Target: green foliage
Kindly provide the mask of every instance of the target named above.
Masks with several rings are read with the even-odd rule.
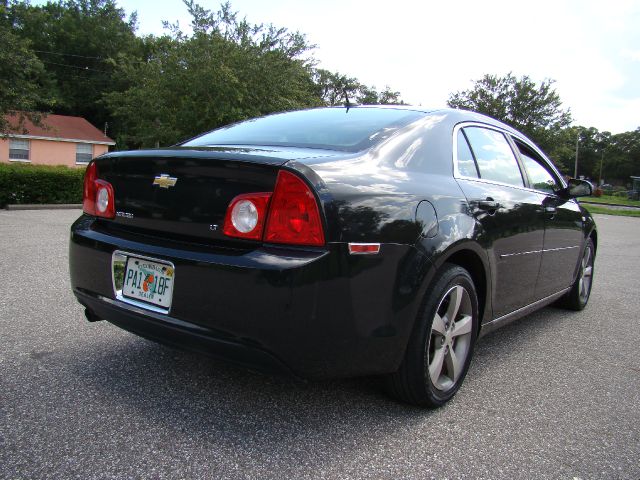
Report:
[[[603,176],[605,179],[616,180],[622,184],[630,183],[630,176],[640,176],[640,127],[634,130],[614,135],[611,136],[604,152],[603,163]]]
[[[327,106],[345,105],[348,102],[366,105],[383,104],[404,104],[400,97],[400,92],[393,91],[387,86],[383,92],[378,92],[374,87],[370,87],[360,83],[356,78],[322,69],[315,69],[313,73],[313,78],[315,85],[316,95],[321,99],[323,104]]]
[[[640,176],[640,127],[636,130],[613,135],[609,132],[601,132],[593,127],[579,127],[568,127],[559,133],[557,142],[553,150],[549,152],[556,162],[562,166],[565,172],[573,175],[576,149],[576,140],[578,140],[578,175],[583,175],[598,182],[601,180],[625,185],[630,182],[630,176]],[[599,173],[602,165],[602,175]]]
[[[43,92],[42,87],[47,81],[44,66],[29,48],[29,42],[15,35],[9,26],[5,7],[0,4],[0,36],[3,40],[0,50],[0,134],[7,133],[11,131],[22,131],[25,118],[30,118],[35,124],[40,124],[40,116],[36,113],[21,113],[24,112],[33,112],[49,104],[49,100]],[[20,114],[19,123],[12,125],[6,121],[5,114]]]
[[[545,150],[550,151],[556,143],[558,134],[572,122],[570,112],[562,109],[562,103],[556,91],[552,88],[554,81],[546,79],[538,85],[527,76],[517,78],[510,73],[503,77],[492,75],[486,75],[475,83],[471,89],[450,94],[447,104],[451,107],[471,110],[485,114],[509,124],[529,137]]]
[[[145,38],[146,60],[142,62],[123,56],[118,57],[116,76],[130,82],[130,87],[105,95],[106,104],[123,125],[122,135],[117,139],[131,147],[147,147],[172,144],[207,130],[237,121],[270,113],[320,105],[320,101],[314,94],[311,76],[311,61],[305,56],[311,48],[301,34],[270,26],[254,25],[238,19],[226,3],[219,12],[212,13],[191,2],[186,2],[193,19],[194,34],[189,37],[173,26],[171,35]]]
[[[82,196],[84,169],[80,168],[74,169],[67,167],[36,166],[27,164],[0,164],[0,207],[10,204],[77,204],[82,202]]]
[[[43,5],[32,5],[28,2],[12,0],[8,3],[6,18],[14,35],[29,42],[32,54],[37,56],[46,73],[47,82],[42,83],[40,93],[51,102],[36,102],[28,107],[16,107],[25,110],[50,110],[58,114],[82,116],[101,129],[111,118],[102,101],[102,96],[117,87],[112,80],[114,69],[111,59],[120,55],[139,56],[142,42],[135,36],[136,14],[126,19],[123,10],[117,7],[115,0],[64,0],[50,1]]]
[[[628,198],[628,193],[626,190],[616,195],[603,195],[598,198],[589,197],[586,201],[590,203],[616,204],[618,205],[633,206],[640,207],[640,200],[633,200]]]
[[[619,216],[640,217],[640,209],[615,209],[604,207],[592,205],[584,204],[583,202],[582,206],[586,209],[592,214],[603,214]]]
[[[186,35],[176,25],[166,24],[167,35],[136,37],[136,13],[127,18],[115,0],[51,0],[41,5],[33,5],[27,0],[0,0],[0,26],[9,46],[0,51],[3,85],[0,94],[7,96],[0,111],[49,111],[60,114],[82,116],[100,129],[108,122],[107,134],[115,138],[119,149],[172,144],[207,130],[248,118],[286,110],[344,103],[344,92],[353,89],[352,99],[360,103],[401,103],[399,92],[386,88],[383,93],[345,76],[315,69],[310,46],[303,34],[270,25],[252,24],[235,13],[227,1],[217,11],[207,10],[191,0],[184,0],[192,19],[193,34]],[[28,67],[21,70],[14,68],[23,65]],[[343,79],[349,83],[345,89]]]
[[[127,17],[115,0],[53,0],[34,6],[27,0],[0,0],[0,135],[8,130],[3,114],[16,112],[38,124],[40,117],[36,111],[83,116],[99,128],[109,123],[108,134],[116,140],[119,149],[168,145],[208,130],[244,119],[280,111],[326,105],[343,105],[347,100],[362,104],[402,104],[400,93],[387,87],[382,92],[344,74],[317,68],[311,54],[312,48],[303,34],[274,26],[248,23],[225,2],[217,11],[207,10],[191,0],[184,0],[191,15],[193,34],[186,35],[175,25],[166,24],[167,35],[138,37],[136,33],[136,13]],[[450,94],[449,106],[479,111],[506,122],[526,134],[548,153],[565,174],[573,174],[576,138],[579,137],[579,174],[598,181],[602,163],[602,177],[609,183],[628,184],[630,175],[640,176],[640,129],[615,135],[585,127],[569,127],[571,113],[564,109],[550,79],[537,84],[527,77],[484,75],[471,89]]]

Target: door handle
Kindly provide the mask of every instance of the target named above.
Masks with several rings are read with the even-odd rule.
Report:
[[[483,210],[496,210],[500,207],[499,203],[491,199],[492,200],[488,199],[486,200],[482,200],[478,202],[478,207]]]
[[[471,203],[475,204],[476,210],[488,212],[489,214],[493,214],[501,207],[500,203],[496,201],[490,197],[485,198],[487,199],[476,200]]]
[[[556,215],[557,211],[556,207],[547,205],[547,206],[544,207],[544,212],[547,216],[552,218]]]

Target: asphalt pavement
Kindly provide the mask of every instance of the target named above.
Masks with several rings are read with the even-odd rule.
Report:
[[[382,479],[640,479],[640,218],[597,216],[600,238],[591,303],[582,313],[549,307],[480,339],[466,382],[452,402],[439,410],[425,411],[396,403],[382,394],[376,378],[304,383],[248,371],[193,354],[177,351],[137,337],[104,322],[87,323],[70,290],[67,263],[68,230],[80,211],[0,211],[0,479],[189,479],[338,479],[359,478]]]

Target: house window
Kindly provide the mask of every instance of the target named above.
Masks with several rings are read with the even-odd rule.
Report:
[[[9,159],[16,161],[29,161],[29,153],[30,147],[29,140],[17,139],[10,139],[9,152]]]
[[[77,143],[76,146],[76,164],[84,164],[88,163],[92,160],[93,156],[93,145],[85,143]]]

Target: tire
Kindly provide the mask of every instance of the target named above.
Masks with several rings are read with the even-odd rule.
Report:
[[[476,290],[470,274],[459,266],[445,263],[438,273],[434,282],[429,288],[402,363],[398,371],[387,377],[387,391],[396,399],[416,406],[434,408],[442,406],[453,397],[460,387],[468,370],[478,332],[479,316]],[[454,321],[450,321],[453,312]]]
[[[564,307],[571,310],[579,311],[585,308],[589,300],[592,284],[594,270],[595,248],[592,239],[588,238],[580,262],[578,274],[576,279],[571,289],[560,301],[560,306]]]

